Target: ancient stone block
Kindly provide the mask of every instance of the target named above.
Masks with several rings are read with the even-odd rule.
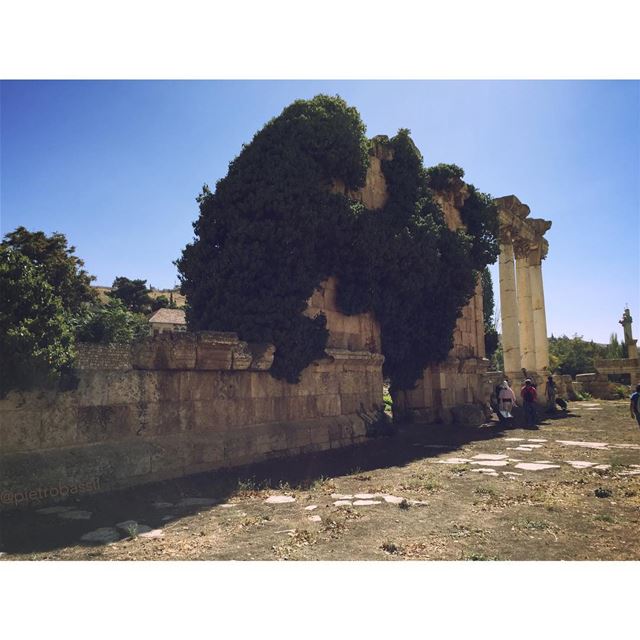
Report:
[[[251,370],[255,370],[262,371],[270,369],[275,355],[275,346],[267,343],[249,343],[248,348],[251,354],[252,360],[250,367]]]
[[[77,419],[78,442],[89,443],[113,441],[135,437],[141,425],[136,405],[100,405],[78,407]]]
[[[316,404],[319,417],[339,416],[341,412],[340,396],[337,394],[327,394],[325,395],[320,395],[316,397]]]
[[[249,368],[252,362],[253,357],[247,343],[243,341],[239,341],[232,349],[232,370],[244,370]]]
[[[485,420],[484,412],[483,412],[479,404],[461,404],[451,408],[451,414],[454,422],[457,424],[472,426],[477,426],[483,424]]]
[[[157,336],[143,341],[133,347],[132,363],[134,368],[151,370],[166,369],[172,370],[181,369],[194,369],[196,362],[196,335],[191,333],[164,333]]]
[[[198,334],[197,343],[197,354],[195,367],[200,370],[229,370],[232,368],[233,356],[233,350],[238,344],[237,334],[213,332],[203,332]]]
[[[25,450],[37,449],[42,447],[43,434],[42,429],[42,411],[32,411],[24,410],[3,410],[0,431],[0,448],[3,453]]]

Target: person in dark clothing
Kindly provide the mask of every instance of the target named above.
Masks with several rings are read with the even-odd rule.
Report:
[[[631,396],[630,408],[631,416],[635,418],[640,427],[640,384],[636,385],[636,390]]]
[[[547,379],[546,391],[547,403],[547,413],[554,413],[555,411],[557,388],[555,382],[554,383],[553,378],[550,374]]]
[[[531,379],[527,378],[524,385],[521,390],[521,395],[523,402],[523,409],[525,414],[526,424],[527,428],[536,426],[536,416],[535,403],[537,396],[536,390],[532,383]]]

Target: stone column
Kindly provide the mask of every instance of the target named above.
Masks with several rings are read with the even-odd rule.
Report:
[[[546,242],[542,239],[540,239],[538,246],[532,250],[529,257],[530,265],[530,278],[535,348],[535,367],[538,372],[548,369],[549,363],[548,339],[543,284],[541,267],[541,263],[546,254]]]
[[[520,345],[521,355],[521,367],[531,372],[536,372],[535,341],[530,276],[530,246],[528,242],[519,238],[514,241],[514,249],[516,256],[517,288]]]
[[[502,324],[502,343],[505,373],[509,375],[520,372],[521,365],[518,320],[518,304],[516,292],[516,283],[514,263],[514,252],[511,237],[507,234],[501,234],[500,241],[499,270],[501,318]]]

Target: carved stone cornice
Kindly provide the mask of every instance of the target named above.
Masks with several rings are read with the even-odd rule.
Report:
[[[529,257],[533,264],[538,263],[545,258],[548,252],[548,243],[543,237],[552,225],[551,221],[538,218],[529,218],[530,208],[513,195],[493,199],[498,209],[499,223],[499,237],[501,244],[506,244],[512,240],[516,257],[522,258],[529,252]]]
[[[514,195],[498,197],[494,199],[494,203],[501,209],[520,219],[524,219],[529,215],[530,209],[528,205],[524,204]]]

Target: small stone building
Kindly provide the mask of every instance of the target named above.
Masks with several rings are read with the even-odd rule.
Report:
[[[153,336],[168,332],[184,332],[187,328],[185,314],[184,310],[178,309],[161,308],[154,313],[149,319],[150,331],[150,335]]]

